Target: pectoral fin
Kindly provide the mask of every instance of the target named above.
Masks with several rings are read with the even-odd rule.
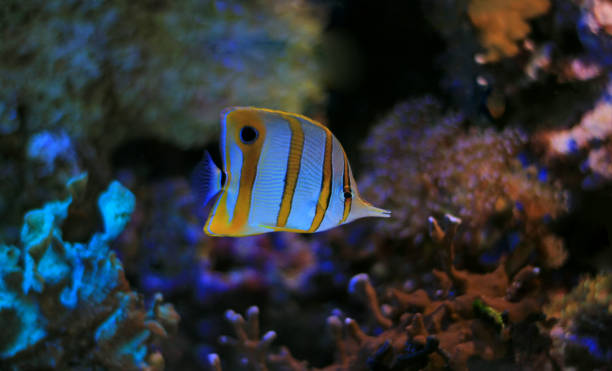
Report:
[[[192,173],[191,180],[192,186],[198,202],[204,208],[210,201],[214,197],[221,191],[222,185],[222,172],[213,161],[209,153],[206,151],[202,160],[197,164]]]

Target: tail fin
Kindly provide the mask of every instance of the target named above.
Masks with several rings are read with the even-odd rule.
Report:
[[[192,187],[197,198],[198,204],[205,207],[214,196],[218,194],[222,187],[222,172],[213,161],[208,151],[205,151],[203,159],[197,164],[192,173],[191,178]]]

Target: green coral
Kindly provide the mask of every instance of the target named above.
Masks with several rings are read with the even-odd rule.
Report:
[[[0,132],[12,132],[18,130],[17,119],[32,133],[51,128],[63,128],[73,137],[104,138],[110,145],[129,135],[151,135],[163,138],[182,146],[206,143],[218,125],[219,112],[229,105],[258,105],[300,112],[307,101],[320,99],[322,94],[318,81],[318,69],[315,62],[314,49],[322,28],[321,17],[303,0],[213,1],[192,0],[183,2],[77,1],[11,1],[0,5],[0,88]],[[17,116],[19,106],[23,117]]]

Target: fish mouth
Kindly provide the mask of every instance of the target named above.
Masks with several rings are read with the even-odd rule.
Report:
[[[380,214],[378,215],[379,217],[390,218],[392,213],[390,210],[380,209],[376,208],[379,210],[380,210]]]

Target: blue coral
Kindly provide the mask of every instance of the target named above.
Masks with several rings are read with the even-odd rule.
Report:
[[[110,185],[107,191],[101,195],[98,201],[98,205],[102,213],[105,229],[103,239],[110,240],[115,239],[125,227],[135,207],[135,196],[118,182],[114,181]]]
[[[56,161],[60,159],[66,162],[73,169],[77,169],[77,158],[72,141],[65,131],[54,132],[50,131],[42,131],[31,136],[28,144],[27,151],[28,157],[44,163],[43,175],[53,174]]]
[[[0,260],[2,264],[0,271],[2,278],[0,282],[0,321],[5,334],[0,342],[0,359],[9,358],[35,344],[47,336],[46,326],[47,322],[41,314],[39,306],[35,299],[23,296],[16,284],[20,279],[21,270],[19,266],[20,250],[16,246],[0,245]]]
[[[178,317],[171,306],[161,306],[161,297],[157,297],[149,311],[145,308],[142,298],[130,290],[121,264],[107,244],[119,235],[129,220],[135,204],[134,194],[117,182],[113,182],[99,198],[98,203],[104,222],[104,232],[95,233],[87,243],[63,241],[61,224],[68,217],[70,204],[83,192],[87,178],[86,173],[68,181],[67,187],[70,194],[65,200],[49,202],[44,207],[25,213],[20,246],[0,245],[0,327],[10,329],[0,340],[0,366],[4,360],[17,369],[36,367],[60,367],[70,361],[76,351],[88,355],[79,360],[83,365],[112,367],[126,369],[140,369],[148,366],[151,358],[159,364],[159,357],[151,357],[149,345],[153,339],[166,336],[166,329],[176,326]],[[84,349],[82,344],[93,344],[93,349]]]

